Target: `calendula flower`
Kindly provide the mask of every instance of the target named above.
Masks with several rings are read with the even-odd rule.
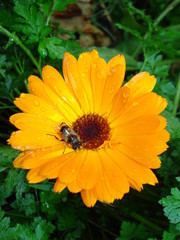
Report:
[[[111,203],[116,199],[121,199],[125,193],[129,192],[130,187],[139,191],[143,188],[143,184],[155,185],[158,181],[151,169],[158,169],[161,163],[158,156],[168,148],[166,143],[169,139],[169,134],[165,129],[167,124],[165,118],[159,115],[165,108],[167,104],[166,100],[155,93],[151,92],[157,80],[147,72],[142,72],[136,75],[122,87],[125,71],[125,56],[116,55],[107,63],[99,56],[97,50],[83,53],[77,59],[69,53],[65,53],[63,61],[63,78],[57,70],[50,66],[45,66],[42,71],[43,81],[35,75],[29,76],[28,83],[30,94],[22,93],[19,98],[15,99],[14,103],[23,112],[15,114],[10,117],[10,122],[20,129],[12,134],[8,142],[13,148],[23,151],[14,161],[14,168],[30,169],[27,175],[28,183],[37,183],[47,179],[55,179],[54,192],[60,192],[67,187],[71,193],[80,193],[84,204],[89,207],[94,206],[97,200],[101,202]]]

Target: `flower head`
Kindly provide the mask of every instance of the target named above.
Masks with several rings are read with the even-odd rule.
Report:
[[[151,169],[159,168],[161,163],[158,156],[168,148],[166,143],[169,139],[169,134],[165,129],[167,123],[165,118],[159,115],[165,108],[167,104],[166,100],[155,93],[151,92],[156,82],[155,77],[146,72],[139,73],[123,86],[122,85],[125,73],[125,61],[124,56],[117,55],[106,64],[105,60],[100,58],[97,51],[81,53],[77,61],[70,53],[65,53],[63,61],[63,78],[57,70],[50,66],[44,66],[42,73],[43,80],[33,75],[29,77],[28,82],[29,94],[22,93],[19,98],[15,99],[14,103],[23,112],[15,114],[10,117],[10,122],[20,130],[13,132],[8,142],[11,146],[22,151],[13,163],[15,168],[30,169],[26,177],[30,183],[37,183],[47,179],[55,179],[54,192],[60,192],[67,187],[71,192],[76,193],[80,192],[84,204],[89,207],[94,206],[97,200],[104,202],[111,203],[116,199],[121,199],[125,193],[129,192],[130,187],[139,191],[143,188],[143,184],[149,184],[153,185],[158,182],[156,177]]]

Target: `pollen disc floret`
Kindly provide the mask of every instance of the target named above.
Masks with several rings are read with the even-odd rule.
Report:
[[[89,114],[85,115],[81,116],[83,117],[78,118],[76,122],[73,123],[73,129],[79,136],[83,144],[83,148],[88,149],[94,150],[101,146],[104,142],[105,141],[109,139],[110,133],[110,127],[108,121],[104,118],[100,116],[97,114]]]

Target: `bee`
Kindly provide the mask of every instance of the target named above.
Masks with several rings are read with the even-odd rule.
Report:
[[[63,141],[64,141],[75,150],[76,150],[78,147],[79,151],[82,145],[82,143],[78,134],[71,128],[65,123],[61,123],[61,125],[59,127],[60,131],[60,135],[61,135]]]

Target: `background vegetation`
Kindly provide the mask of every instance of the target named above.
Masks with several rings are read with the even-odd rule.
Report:
[[[48,239],[59,240],[63,239],[68,240],[82,239],[91,240],[101,240],[160,239],[167,240],[180,239],[180,140],[179,104],[180,92],[180,81],[178,73],[180,64],[180,23],[179,0],[172,1],[166,0],[135,1],[117,0],[80,1],[68,0],[11,0],[7,1],[1,0],[0,9],[0,136],[1,140],[0,151],[0,240],[44,240]],[[120,201],[115,201],[113,205],[99,203],[93,208],[89,209],[84,206],[79,195],[74,195],[65,190],[60,194],[52,193],[53,183],[49,181],[33,185],[28,184],[25,177],[27,171],[13,168],[12,162],[18,154],[18,151],[12,149],[5,143],[14,129],[8,120],[10,115],[18,111],[13,102],[14,98],[19,96],[20,92],[27,92],[27,77],[31,74],[41,75],[41,70],[44,65],[50,64],[60,70],[64,52],[68,51],[77,57],[82,51],[88,51],[96,46],[101,56],[107,60],[120,52],[125,54],[127,64],[126,81],[135,74],[141,71],[148,71],[157,77],[157,83],[154,91],[166,98],[168,102],[168,106],[163,114],[168,120],[168,130],[171,135],[168,151],[161,156],[162,167],[155,171],[160,183],[155,187],[145,186],[142,192],[132,190]]]

